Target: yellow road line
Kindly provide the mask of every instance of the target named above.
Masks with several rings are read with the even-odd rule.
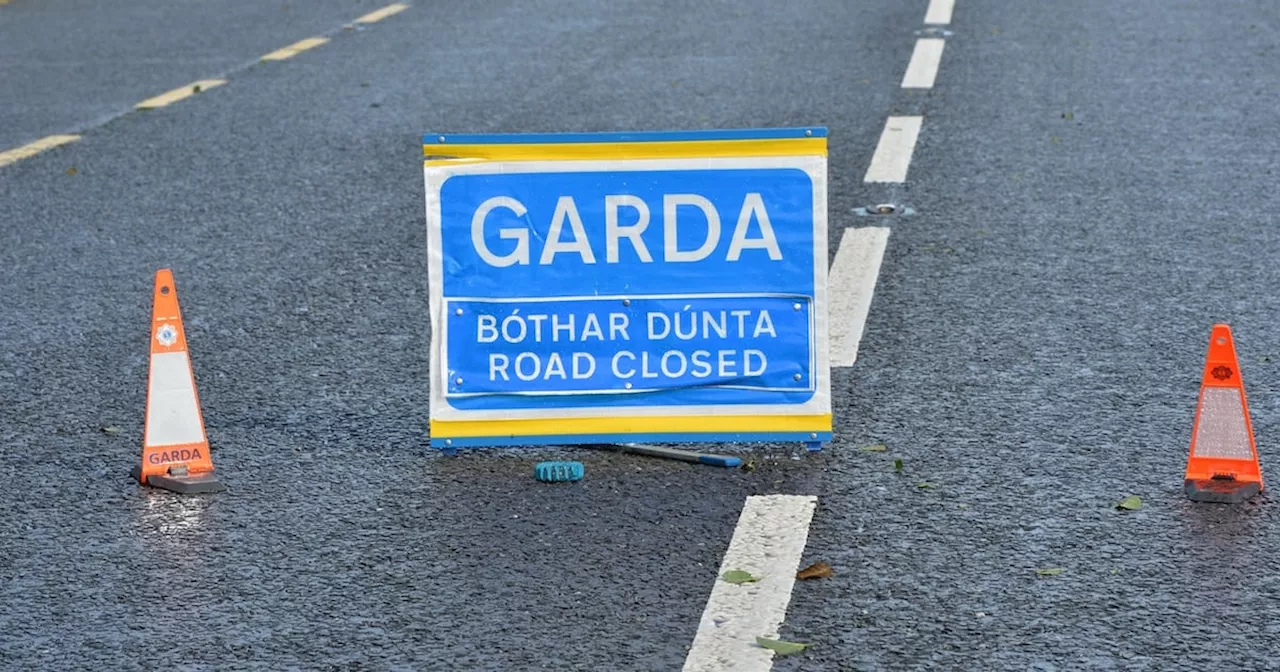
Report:
[[[265,55],[260,59],[263,61],[281,61],[292,57],[303,51],[322,45],[328,42],[330,38],[318,37],[314,37],[305,39]]]
[[[403,3],[394,3],[383,8],[362,16],[355,20],[356,23],[373,23],[400,12],[408,8],[408,5]]]
[[[51,135],[20,147],[5,151],[0,153],[0,167],[6,166],[39,153],[48,149],[79,140],[81,136],[75,135]],[[0,0],[0,4],[4,4],[4,0]]]
[[[163,107],[179,101],[203,91],[225,84],[227,80],[217,79],[211,80],[201,80],[143,101],[136,105],[136,109],[151,109]]]

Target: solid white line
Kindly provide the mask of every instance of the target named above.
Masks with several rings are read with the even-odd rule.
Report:
[[[948,24],[951,22],[955,0],[931,0],[926,15],[924,23],[928,24]]]
[[[945,44],[945,40],[936,38],[922,38],[917,41],[911,58],[901,84],[901,88],[933,88]]]
[[[888,227],[866,227],[845,230],[829,274],[830,352],[831,367],[851,367],[856,359],[890,231]]]
[[[807,536],[817,498],[813,496],[768,495],[748,497],[720,569],[683,669],[687,672],[766,672],[772,668],[773,652],[756,644],[756,637],[778,638],[778,628],[784,619]],[[719,578],[729,570],[745,571],[760,579],[754,583],[731,584]]]
[[[922,123],[922,116],[893,116],[888,119],[863,182],[905,182],[912,155]]]

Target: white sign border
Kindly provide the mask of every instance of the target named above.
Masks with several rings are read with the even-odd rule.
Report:
[[[657,416],[748,415],[787,416],[831,414],[827,279],[828,271],[828,193],[827,158],[821,155],[693,158],[526,161],[425,161],[424,166],[425,201],[428,244],[428,294],[431,332],[429,351],[429,416],[435,421],[468,421],[579,418],[619,418]],[[465,174],[512,174],[529,173],[741,169],[775,169],[794,168],[805,172],[813,183],[814,303],[816,365],[811,373],[817,384],[813,396],[802,404],[734,404],[674,406],[658,405],[619,406],[582,408],[458,409],[449,404],[445,394],[449,373],[444,367],[444,353],[447,349],[446,304],[443,295],[443,269],[440,190],[451,176]]]

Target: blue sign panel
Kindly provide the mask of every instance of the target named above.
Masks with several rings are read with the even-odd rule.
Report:
[[[697,290],[767,293],[787,292],[812,296],[814,283],[813,183],[807,174],[794,168],[578,173],[456,175],[445,181],[440,190],[445,296],[523,297],[607,294],[688,294],[690,278],[697,278]]]
[[[453,176],[440,187],[444,296],[457,314],[457,297],[577,299],[602,295],[637,298],[629,308],[617,300],[534,305],[512,303],[501,324],[553,330],[545,341],[484,342],[490,323],[479,319],[451,320],[446,364],[454,381],[448,396],[471,393],[522,395],[552,393],[537,399],[450,401],[456,407],[491,408],[663,404],[662,394],[635,396],[635,383],[652,392],[696,388],[703,403],[797,403],[807,398],[776,379],[799,375],[807,391],[813,351],[807,308],[800,317],[792,306],[813,296],[813,185],[808,175],[796,169],[668,171],[468,175]],[[610,366],[597,369],[586,381],[499,374],[497,367],[528,351],[521,364],[531,367],[535,355],[567,354],[563,344],[552,340],[556,327],[593,325],[603,332],[615,325],[600,320],[626,320],[628,332],[613,331],[602,342],[589,344],[591,357],[624,367],[628,356],[639,355],[642,363],[671,352],[687,354],[690,365],[678,383],[638,380],[626,391],[624,377]],[[717,346],[705,352],[741,358],[771,352],[760,372],[758,362],[740,361],[736,367],[716,368],[715,378],[699,378],[701,354],[675,330],[685,319],[707,320],[700,345]],[[729,321],[748,316],[768,328],[729,332]],[[598,392],[606,389],[619,394],[587,399],[567,398],[563,392]],[[781,340],[772,320],[785,315]],[[718,337],[722,311],[726,337]],[[639,300],[648,296],[676,296],[672,299]],[[732,293],[734,298],[709,298],[716,293]],[[788,292],[792,298],[766,298]]]
[[[574,404],[663,404],[663,395],[639,393],[687,389],[707,403],[780,402],[800,403],[812,396],[813,334],[809,297],[744,295],[735,297],[616,298],[563,301],[449,301],[450,325],[446,357],[451,382],[446,394],[458,408],[512,408],[548,405],[542,393],[555,393],[551,403],[563,404],[565,394],[597,394],[597,399],[575,399]]]
[[[485,422],[493,425],[492,439],[590,433],[618,437],[644,431],[655,436],[708,440],[725,435],[828,437],[831,430],[826,353],[826,228],[825,138],[772,133],[729,147],[724,137],[646,142],[628,136],[615,157],[607,142],[539,137],[526,148],[509,139],[460,147],[460,159],[426,162],[432,306],[432,440],[485,443]]]

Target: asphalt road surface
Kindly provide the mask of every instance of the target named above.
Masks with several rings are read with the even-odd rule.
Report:
[[[62,134],[80,138],[0,165],[0,666],[9,669],[215,669],[674,670],[684,666],[748,496],[781,494],[817,497],[800,564],[828,561],[833,577],[795,583],[778,636],[811,646],[771,662],[774,670],[1072,670],[1271,669],[1280,657],[1280,513],[1266,493],[1244,505],[1192,504],[1180,490],[1210,326],[1227,321],[1234,330],[1264,474],[1280,474],[1280,192],[1276,191],[1280,114],[1280,5],[1271,0],[961,1],[927,34],[928,0],[416,2],[375,22],[352,23],[385,3],[349,0],[194,3],[0,0],[0,152]],[[833,370],[836,439],[818,454],[793,446],[721,446],[755,468],[729,470],[584,449],[484,449],[446,458],[428,446],[428,322],[421,133],[685,129],[807,125],[829,128],[831,259],[845,230],[881,226],[890,230],[867,319],[831,324],[859,345],[856,363]],[[127,473],[140,456],[153,273],[174,269],[215,464],[229,492],[186,498],[137,486]],[[865,182],[890,117],[923,117],[902,179]],[[550,456],[582,460],[587,477],[572,486],[536,483],[531,465]],[[945,39],[935,80],[901,86],[920,39]],[[159,109],[134,110],[135,102],[207,79],[227,82]],[[330,41],[280,61],[260,62],[263,54],[317,35]],[[883,201],[907,205],[912,214],[862,217],[854,209]],[[1130,493],[1145,502],[1136,512],[1112,507]]]

